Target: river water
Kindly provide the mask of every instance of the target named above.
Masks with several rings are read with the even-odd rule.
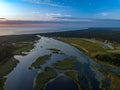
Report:
[[[92,87],[92,90],[100,90],[99,85],[100,81],[106,76],[105,73],[98,69],[99,68],[104,68],[104,66],[98,63],[97,63],[90,59],[77,49],[74,47],[70,45],[54,39],[45,37],[41,37],[41,39],[36,43],[34,48],[26,55],[25,56],[15,55],[15,58],[19,60],[20,61],[16,68],[8,74],[5,89],[8,90],[33,90],[34,80],[37,75],[38,72],[40,72],[44,71],[44,68],[49,66],[50,67],[59,60],[63,60],[64,58],[71,57],[71,56],[76,58],[74,59],[77,61],[76,70],[78,71],[79,75],[79,81],[80,81],[83,88],[88,89],[85,87],[89,86],[89,82],[88,84],[89,81]],[[57,78],[52,82],[48,83],[45,90],[78,90],[78,89],[75,83],[70,79],[66,77],[62,76],[61,76]],[[47,49],[54,48],[61,50],[60,51],[64,54],[52,54],[51,58],[46,63],[42,65],[42,68],[38,69],[29,69],[30,66],[38,57],[50,54],[53,52]],[[116,72],[116,73],[120,73],[120,70],[118,69],[116,69],[109,67],[108,66],[109,70]],[[109,81],[108,84],[106,85],[109,85]],[[60,86],[61,88],[61,89],[59,88]]]

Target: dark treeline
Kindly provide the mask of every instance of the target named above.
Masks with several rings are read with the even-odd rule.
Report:
[[[119,29],[113,28],[90,28],[88,29],[81,30],[69,31],[60,32],[48,33],[43,33],[39,35],[41,35],[51,37],[73,37],[88,38],[93,38],[102,40],[106,40],[114,42],[116,42],[120,43],[120,29],[118,28]]]
[[[107,55],[96,55],[96,59],[98,59],[98,60],[106,62],[119,67],[120,65],[120,54],[109,54]]]
[[[3,62],[7,61],[9,58],[13,56],[13,50],[14,50],[12,45],[8,44],[4,44],[4,46],[2,45],[0,45],[0,63]]]
[[[22,40],[22,42],[27,41],[33,41],[38,38],[33,34],[34,35],[29,34],[31,35],[27,34],[25,35],[16,35],[4,36],[0,36],[0,44],[11,43],[21,42]]]

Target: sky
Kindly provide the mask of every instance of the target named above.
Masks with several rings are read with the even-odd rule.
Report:
[[[11,20],[52,20],[57,19],[53,17],[68,17],[85,18],[95,18],[100,19],[104,18],[113,19],[120,19],[120,0],[0,0],[0,18],[5,18]]]
[[[78,29],[82,27],[102,27],[100,26],[107,27],[111,26],[115,27],[119,27],[120,25],[120,0],[0,0],[0,27],[43,27],[57,27],[60,29],[59,27],[64,27],[64,29],[71,28],[78,28]]]

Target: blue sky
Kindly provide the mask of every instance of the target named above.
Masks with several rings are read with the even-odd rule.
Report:
[[[47,31],[53,31],[72,30],[78,30],[83,28],[96,27],[120,27],[120,0],[0,0],[0,35],[13,34],[17,33],[15,32],[22,33],[36,32]]]
[[[106,19],[120,19],[120,0],[0,0],[0,18],[5,18],[9,20],[57,20],[59,19],[55,17],[61,17],[68,18],[66,17],[83,18],[89,18]]]

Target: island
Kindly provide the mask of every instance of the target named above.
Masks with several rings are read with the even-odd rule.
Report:
[[[32,68],[33,67],[37,69],[38,68],[40,68],[40,65],[44,64],[46,60],[49,60],[52,54],[48,55],[40,56],[36,61],[31,64],[31,67],[29,67],[29,69]]]
[[[69,70],[70,68],[70,70],[75,68],[76,62],[70,58],[67,58],[61,61],[59,61],[53,65],[56,69],[67,70]]]
[[[43,90],[44,87],[49,80],[54,79],[57,75],[57,73],[52,69],[48,67],[46,67],[44,72],[38,74],[35,81],[35,85],[34,90]]]

